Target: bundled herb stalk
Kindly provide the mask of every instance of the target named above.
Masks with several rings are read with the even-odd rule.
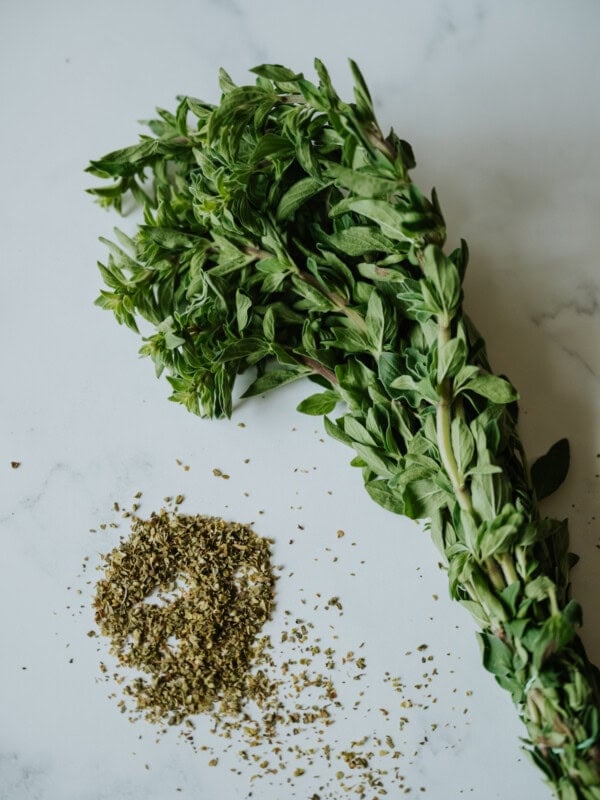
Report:
[[[92,162],[88,171],[111,182],[91,191],[103,205],[122,210],[122,199],[130,193],[143,208],[144,220],[132,240],[120,233],[101,272],[106,285],[97,302],[136,332],[139,319],[146,322],[141,353],[152,358],[159,376],[164,370],[172,389],[171,398],[201,416],[230,416],[235,376],[254,366],[257,375],[245,395],[255,395],[307,376],[320,388],[300,403],[299,411],[323,416],[327,433],[352,447],[369,495],[386,509],[417,519],[427,519],[429,530],[447,565],[451,596],[467,608],[479,625],[484,665],[511,694],[527,731],[526,748],[562,800],[600,799],[599,672],[587,659],[579,634],[581,607],[569,597],[568,523],[542,517],[537,502],[560,484],[568,465],[568,445],[562,440],[530,469],[517,433],[517,393],[509,381],[492,373],[482,338],[462,309],[462,283],[468,259],[466,244],[446,255],[444,220],[435,192],[427,199],[409,179],[415,163],[410,146],[392,131],[385,137],[375,118],[369,90],[354,62],[355,99],[347,104],[337,94],[323,65],[317,61],[318,85],[280,65],[256,67],[256,85],[237,86],[221,71],[222,99],[217,106],[183,96],[174,114],[161,110],[139,143]]]

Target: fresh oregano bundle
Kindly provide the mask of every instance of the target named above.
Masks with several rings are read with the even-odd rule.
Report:
[[[236,86],[225,72],[220,73],[221,101],[217,106],[182,96],[174,114],[161,109],[138,144],[92,162],[87,171],[111,183],[91,191],[103,205],[122,210],[123,198],[130,195],[143,207],[144,220],[132,240],[120,233],[101,272],[106,286],[96,302],[136,331],[138,319],[150,324],[141,349],[171,384],[171,398],[201,416],[230,416],[235,377],[253,366],[257,374],[245,396],[255,395],[306,376],[321,389],[301,402],[299,411],[323,416],[327,432],[353,448],[369,495],[388,510],[427,521],[429,530],[447,565],[451,595],[469,610],[479,624],[484,665],[511,694],[527,730],[526,748],[562,800],[600,799],[599,672],[589,661],[577,632],[581,624],[581,607],[569,597],[568,523],[542,517],[537,502],[561,483],[568,466],[568,445],[563,439],[530,468],[517,433],[517,393],[508,380],[491,372],[483,340],[462,308],[462,284],[469,255],[465,242],[448,255],[443,248],[447,232],[437,196],[425,197],[408,177],[415,163],[411,147],[392,131],[385,137],[375,118],[370,93],[354,62],[355,102],[340,100],[322,63],[317,61],[318,85],[282,66],[257,66],[255,85]]]

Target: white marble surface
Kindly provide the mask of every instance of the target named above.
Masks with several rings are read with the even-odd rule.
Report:
[[[431,2],[331,0],[327,2],[167,0],[83,2],[6,0],[0,6],[1,293],[0,336],[4,379],[0,395],[0,800],[148,800],[311,797],[327,774],[322,765],[288,784],[283,776],[255,782],[229,771],[234,757],[223,755],[218,768],[173,736],[156,743],[151,726],[129,724],[98,677],[105,644],[85,636],[93,623],[89,603],[94,564],[118,535],[88,532],[110,516],[111,504],[143,489],[143,512],[159,507],[163,496],[182,490],[190,510],[255,521],[258,532],[275,537],[277,558],[295,576],[281,580],[281,606],[307,612],[300,601],[318,591],[341,595],[346,614],[336,621],[340,651],[365,642],[371,711],[352,712],[352,686],[347,691],[347,713],[331,733],[338,743],[378,731],[397,733],[398,700],[383,681],[385,670],[416,682],[420,665],[404,653],[426,641],[438,669],[435,711],[412,712],[401,769],[415,795],[437,800],[452,798],[549,800],[550,793],[519,751],[520,726],[509,701],[482,669],[470,619],[449,600],[433,547],[416,525],[383,512],[368,499],[342,445],[323,439],[317,423],[294,412],[302,387],[240,406],[232,422],[202,422],[166,401],[166,386],[155,380],[151,365],[137,358],[137,339],[91,304],[100,285],[95,263],[104,253],[97,239],[117,222],[85,197],[87,159],[132,142],[156,105],[170,107],[179,92],[217,99],[216,72],[221,64],[240,82],[249,67],[267,60],[310,72],[315,54],[326,60],[341,91],[350,89],[347,55],[358,60],[372,88],[382,121],[413,143],[420,164],[414,176],[422,188],[438,187],[453,242],[467,237],[472,251],[466,306],[486,336],[495,367],[510,374],[522,394],[522,434],[533,456],[565,434],[572,440],[573,468],[567,483],[548,504],[548,512],[570,516],[574,549],[583,557],[574,574],[574,591],[586,610],[585,643],[600,662],[599,528],[600,446],[600,104],[597,60],[600,8],[595,1]],[[215,465],[232,474],[229,482],[212,477]],[[391,723],[377,709],[391,707]],[[320,797],[343,797],[333,789]],[[391,781],[388,797],[399,796]]]

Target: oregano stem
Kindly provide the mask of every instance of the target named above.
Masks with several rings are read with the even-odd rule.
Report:
[[[351,308],[340,294],[334,291],[330,291],[323,287],[315,277],[308,272],[300,269],[294,265],[294,274],[300,279],[319,291],[325,297],[333,303],[337,310],[344,314],[355,326],[362,333],[366,333],[366,324],[364,319],[355,309]],[[257,260],[268,258],[273,258],[275,254],[252,245],[245,247],[245,252],[252,256]]]
[[[506,582],[501,569],[493,558],[487,558],[485,564],[489,577],[495,589],[501,591],[505,588]]]
[[[462,510],[472,515],[473,509],[470,494],[462,482],[458,466],[452,445],[451,434],[451,414],[452,392],[451,380],[445,378],[441,383],[439,389],[440,395],[436,412],[436,425],[438,445],[443,466],[451,482],[457,500]],[[451,335],[450,326],[446,319],[441,319],[438,328],[438,352],[450,339]]]
[[[517,574],[513,557],[510,553],[505,553],[498,557],[498,561],[504,575],[507,586],[519,580],[518,574]]]
[[[302,362],[311,369],[314,373],[322,376],[334,386],[338,384],[337,378],[334,372],[319,362],[307,356],[302,356]]]
[[[361,333],[366,333],[366,324],[364,318],[354,309],[349,307],[345,299],[337,292],[325,289],[313,275],[303,270],[299,270],[295,274],[302,280],[316,289],[334,305],[337,309],[346,316]]]

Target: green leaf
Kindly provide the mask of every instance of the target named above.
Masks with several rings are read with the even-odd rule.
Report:
[[[275,82],[293,82],[302,77],[302,73],[296,73],[282,65],[276,64],[263,64],[250,69],[250,71],[257,75]]]
[[[423,479],[411,482],[405,489],[404,496],[405,511],[406,515],[413,519],[423,519],[430,518],[439,509],[449,503],[450,497],[434,480]]]
[[[356,62],[351,59],[349,61],[354,81],[354,93],[357,110],[362,118],[366,120],[371,120],[374,116],[372,100],[370,93],[364,78]]]
[[[164,335],[165,343],[168,350],[174,350],[184,344],[186,340],[171,331],[166,331]]]
[[[350,256],[361,256],[371,252],[379,251],[384,252],[390,250],[391,241],[386,237],[375,227],[358,225],[330,234],[327,238],[327,242],[336,249]]]
[[[160,146],[159,140],[153,139],[148,139],[133,146],[109,153],[101,159],[91,162],[86,171],[98,177],[105,178],[121,176],[129,176],[140,172],[147,164],[151,163],[159,156]]]
[[[475,442],[467,424],[461,417],[455,417],[451,423],[451,435],[452,447],[461,475],[465,477],[472,462],[475,451]]]
[[[379,378],[386,389],[392,397],[398,397],[397,391],[393,391],[392,383],[396,378],[400,377],[402,368],[402,361],[398,353],[385,351],[381,354],[378,360],[378,366]]]
[[[365,482],[365,488],[372,499],[381,506],[392,513],[405,514],[404,504],[401,496],[390,488],[386,480],[380,479]]]
[[[457,338],[453,338],[444,344],[438,353],[438,374],[437,378],[440,383],[446,378],[452,378],[457,375],[465,364],[467,356],[467,350],[465,342],[461,339]]]
[[[507,586],[501,593],[501,597],[510,610],[512,617],[516,616],[518,607],[518,598],[520,594],[522,586],[520,581],[517,580]]]
[[[390,478],[393,476],[392,465],[379,448],[372,447],[355,441],[353,446],[360,457],[371,470],[379,476],[385,478]]]
[[[294,153],[293,144],[285,137],[273,134],[265,134],[258,142],[252,154],[252,159],[256,164],[266,159],[286,159],[292,157]]]
[[[363,198],[350,198],[343,201],[331,210],[332,216],[348,211],[352,211],[376,222],[380,227],[383,234],[392,239],[401,241],[409,239],[403,231],[405,216],[391,204],[382,200]]]
[[[393,379],[390,384],[391,388],[401,391],[419,392],[419,385],[415,378],[410,375],[400,375]]]
[[[394,389],[405,392],[413,393],[419,400],[423,399],[432,404],[436,404],[439,398],[437,392],[429,379],[415,380],[411,375],[400,375],[391,382],[390,386]]]
[[[525,589],[525,593],[527,597],[536,601],[539,602],[548,598],[550,594],[556,592],[556,585],[547,575],[541,575],[526,584]]]
[[[459,389],[463,388],[469,381],[480,374],[480,368],[474,365],[468,364],[460,369],[454,380],[454,387],[455,393],[458,393]]]
[[[479,632],[478,637],[482,647],[483,663],[485,668],[497,677],[509,676],[513,670],[513,656],[510,648],[494,634],[485,632]]]
[[[347,435],[343,429],[342,423],[339,419],[333,422],[327,417],[324,417],[324,427],[326,432],[333,438],[345,444],[350,446],[352,445],[352,441],[351,437]]]
[[[425,248],[421,262],[424,275],[435,289],[435,297],[443,309],[444,313],[451,319],[454,315],[461,301],[461,283],[458,271],[452,260],[445,255],[439,246],[431,244]]]
[[[557,790],[561,799],[562,800],[580,800],[579,793],[570,776],[561,776],[557,783]]]
[[[572,641],[576,634],[576,626],[579,626],[581,620],[580,607],[575,601],[571,601],[562,613],[553,615],[545,621],[535,635],[531,647],[533,654],[534,665],[538,670],[552,656]]]
[[[375,446],[376,442],[371,434],[363,424],[354,416],[348,414],[343,417],[343,425],[345,433],[349,436],[353,443],[357,442],[371,446]]]
[[[255,113],[261,104],[268,101],[272,104],[277,96],[273,91],[257,86],[240,86],[229,89],[223,96],[220,105],[215,108],[209,118],[207,134],[208,140],[215,147],[222,147],[228,158],[234,158],[238,147],[246,129],[253,119]]]
[[[279,387],[295,381],[303,377],[308,374],[308,370],[278,369],[274,369],[257,378],[244,393],[241,397],[246,398],[262,394]]]
[[[177,335],[174,330],[174,322],[173,318],[169,316],[157,326],[157,331],[163,335],[165,346],[168,350],[174,350],[185,343],[185,339]]]
[[[406,184],[390,177],[382,177],[373,171],[372,167],[361,169],[351,169],[338,164],[329,164],[328,172],[338,185],[353,192],[361,198],[373,198],[391,194]]]
[[[269,306],[263,317],[263,332],[266,340],[270,342],[275,342],[275,315],[273,306]]]
[[[306,398],[299,403],[297,407],[297,411],[310,415],[322,415],[327,414],[333,411],[338,401],[338,399],[334,392],[326,391],[325,392],[314,394]]]
[[[380,353],[383,347],[383,340],[385,325],[385,320],[383,304],[377,291],[373,291],[369,299],[365,321],[368,336],[372,347],[376,353]]]
[[[562,613],[564,618],[571,624],[576,627],[581,627],[583,623],[582,609],[580,604],[574,600],[569,600],[569,601],[564,608]]]
[[[533,764],[543,772],[550,783],[554,785],[559,780],[559,776],[558,772],[559,768],[557,763],[550,760],[541,752],[534,748],[527,747],[523,750],[530,758]],[[561,797],[564,797],[564,800],[578,800],[575,788],[571,783],[571,787],[575,793],[575,796],[571,791],[571,797],[561,792]]]
[[[461,391],[471,391],[476,393],[497,404],[505,404],[510,403],[518,399],[518,394],[512,385],[506,380],[494,375],[478,375],[470,379],[461,387]]]
[[[461,239],[461,247],[454,250],[449,257],[456,266],[461,282],[464,280],[467,267],[469,260],[469,251],[467,243],[464,239]]]
[[[416,309],[426,311],[436,315],[440,315],[445,312],[445,307],[437,289],[433,283],[423,279],[420,283],[420,297],[416,304]]]
[[[218,76],[219,78],[219,86],[222,92],[225,93],[229,92],[236,88],[236,85],[231,78],[224,68],[220,67]]]
[[[457,543],[456,547],[461,549],[451,556],[447,555],[449,559],[448,568],[448,575],[450,594],[455,599],[462,599],[464,596],[463,584],[470,582],[475,568],[475,563],[473,555],[465,549],[464,545]]]
[[[250,298],[239,289],[236,289],[236,315],[238,330],[241,333],[248,324],[249,312],[252,306],[252,302]]]
[[[496,494],[494,484],[494,476],[486,473],[481,467],[475,470],[471,470],[469,475],[472,501],[474,509],[481,518],[495,518],[497,511]]]
[[[191,248],[198,244],[198,239],[195,237],[177,230],[168,227],[150,226],[141,226],[140,230],[144,233],[146,239],[151,241],[167,250],[178,250]]]
[[[238,359],[246,359],[253,356],[257,358],[261,358],[269,353],[269,349],[267,343],[262,339],[254,337],[248,337],[248,338],[236,340],[229,343],[223,350],[221,357],[224,362],[232,361]]]
[[[467,609],[481,627],[487,627],[489,624],[489,618],[480,604],[474,601],[461,599],[460,602],[463,607]]]
[[[537,498],[541,500],[555,492],[563,483],[567,475],[570,464],[570,451],[569,442],[565,437],[558,441],[542,456],[537,459],[531,466],[531,477]]]
[[[501,514],[491,523],[486,521],[481,525],[478,537],[478,543],[481,559],[485,560],[492,557],[500,555],[509,551],[513,542],[517,540],[520,525],[522,521],[521,515],[515,514],[504,519]]]
[[[369,343],[366,336],[360,331],[353,328],[336,327],[331,329],[334,338],[330,341],[323,342],[325,346],[338,348],[348,353],[363,353],[369,349]]]
[[[292,274],[292,282],[298,293],[309,305],[312,310],[327,311],[333,310],[335,307],[333,302],[322,290],[301,278],[297,274]]]
[[[474,476],[487,476],[502,473],[502,468],[497,465],[491,464],[485,464],[483,465],[476,465],[470,469],[465,473],[465,477]]]
[[[279,221],[285,221],[291,219],[299,208],[309,199],[328,185],[313,177],[306,177],[293,184],[285,193],[281,198],[275,213],[276,217]]]
[[[338,381],[338,390],[343,399],[353,411],[360,408],[361,412],[368,397],[368,391],[376,385],[377,379],[376,374],[357,358],[350,356],[336,365],[334,370]]]

